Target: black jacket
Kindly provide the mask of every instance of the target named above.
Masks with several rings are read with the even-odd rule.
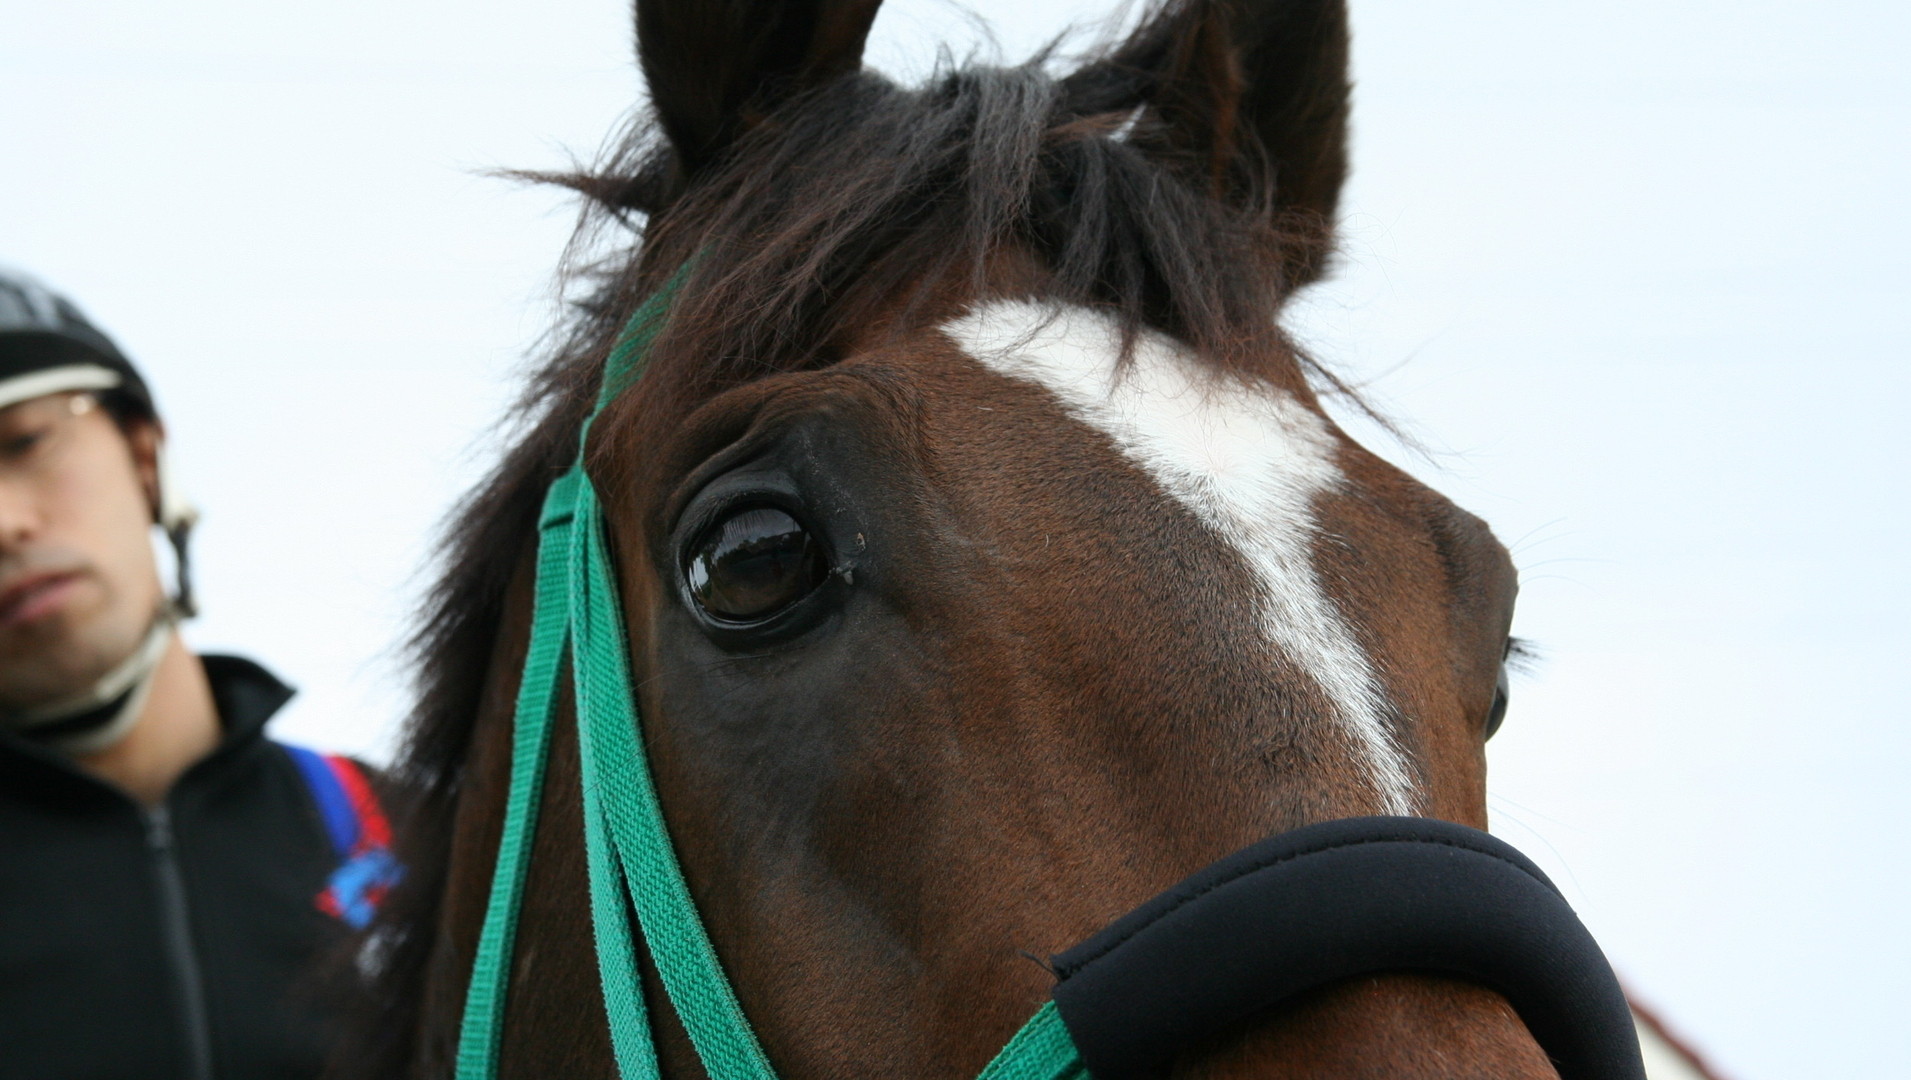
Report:
[[[0,1079],[70,1080],[150,1078],[294,1080],[319,1073],[337,1002],[310,972],[316,959],[350,932],[314,904],[338,862],[312,794],[286,750],[264,737],[264,725],[293,692],[255,663],[234,657],[203,658],[225,735],[215,751],[184,774],[161,808],[150,810],[51,751],[0,730]]]

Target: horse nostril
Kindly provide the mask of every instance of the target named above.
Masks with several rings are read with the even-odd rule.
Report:
[[[759,506],[736,510],[707,529],[691,549],[684,571],[692,598],[710,617],[725,622],[755,622],[775,614],[808,595],[832,573],[821,544],[795,517],[779,508]]]

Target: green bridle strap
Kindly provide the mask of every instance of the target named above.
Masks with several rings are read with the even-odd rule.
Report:
[[[1088,1072],[1054,1002],[1050,1000],[1043,1005],[1013,1037],[979,1075],[978,1080],[1086,1080]]]
[[[568,642],[568,602],[569,544],[558,541],[568,538],[571,519],[569,504],[579,471],[573,470],[552,486],[545,501],[540,530],[532,632],[517,697],[510,778],[504,821],[483,927],[468,989],[457,1058],[458,1080],[490,1080],[495,1076],[515,931],[535,828],[559,674]],[[563,507],[561,520],[552,518],[553,507]]]
[[[650,955],[668,994],[710,1076],[738,1080],[774,1080],[774,1075],[737,1001],[704,928],[670,841],[638,732],[620,608],[597,500],[587,484],[581,488],[575,525],[580,557],[572,562],[572,596],[585,602],[572,618],[578,656],[574,657],[585,797],[595,797]],[[593,887],[593,925],[625,918],[621,899],[608,912]],[[627,1078],[635,1063],[619,1060]],[[600,956],[605,935],[599,930]]]
[[[591,912],[601,983],[615,1059],[622,1080],[655,1080],[660,1073],[640,981],[636,935],[640,934],[671,1003],[712,1080],[777,1080],[717,958],[675,854],[642,744],[615,573],[598,496],[583,464],[583,448],[596,416],[641,375],[652,343],[685,276],[686,267],[636,312],[607,360],[598,400],[580,435],[578,460],[548,491],[539,523],[539,546],[531,636],[516,704],[510,784],[496,866],[466,1002],[457,1055],[457,1080],[491,1080],[496,1076],[516,925],[525,886],[560,679],[568,656],[575,692]],[[981,1074],[982,1080],[1070,1080],[1087,1075],[1052,1001],[1041,1008]]]

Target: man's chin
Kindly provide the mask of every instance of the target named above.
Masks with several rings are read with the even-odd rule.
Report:
[[[31,711],[87,692],[139,645],[137,635],[126,644],[98,639],[122,636],[87,634],[59,619],[51,624],[32,626],[32,634],[8,633],[0,637],[0,712],[15,713]]]

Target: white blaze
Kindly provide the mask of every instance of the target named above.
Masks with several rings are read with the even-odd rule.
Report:
[[[1372,665],[1320,581],[1311,554],[1317,529],[1312,500],[1343,481],[1334,457],[1334,440],[1322,418],[1277,388],[1211,372],[1171,338],[1148,330],[1138,339],[1128,368],[1119,372],[1120,329],[1113,315],[1084,308],[1000,300],[986,302],[943,329],[973,357],[1000,374],[1035,383],[1050,392],[1069,413],[1101,432],[1242,556],[1259,583],[1259,623],[1267,639],[1314,679],[1337,707],[1339,721],[1363,754],[1385,814],[1413,814],[1416,786],[1389,726],[1391,711]]]

